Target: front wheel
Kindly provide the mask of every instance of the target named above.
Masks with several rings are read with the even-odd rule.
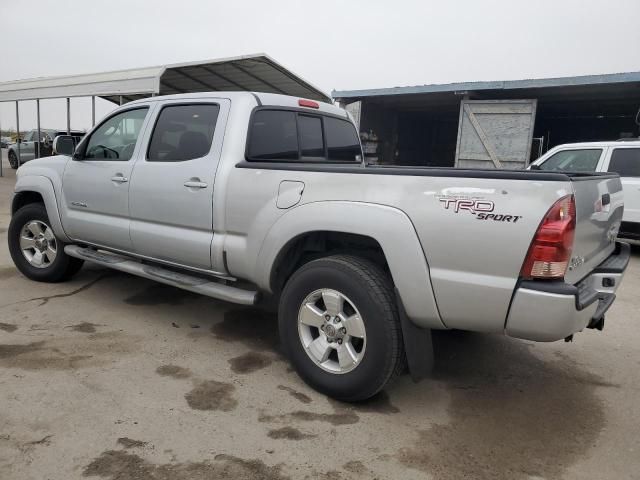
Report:
[[[40,203],[34,203],[23,206],[12,216],[8,232],[8,241],[10,254],[18,270],[28,278],[32,280],[46,282],[58,282],[71,278],[81,267],[84,261],[66,255],[64,251],[64,245],[55,235],[52,228],[44,205]]]
[[[16,155],[13,151],[9,151],[8,156],[8,160],[11,167],[11,168],[15,170],[19,167],[19,163]]]
[[[281,341],[294,367],[302,378],[315,389],[339,400],[348,401],[364,400],[376,394],[396,375],[401,372],[404,365],[404,348],[392,284],[388,276],[374,263],[356,256],[336,255],[312,261],[304,265],[292,275],[285,287],[280,300],[279,323]]]

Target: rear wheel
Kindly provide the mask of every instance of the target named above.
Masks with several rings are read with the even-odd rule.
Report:
[[[338,400],[349,401],[364,400],[376,394],[397,374],[401,372],[404,364],[404,353],[400,325],[391,282],[387,275],[374,263],[358,257],[347,255],[336,255],[309,262],[294,273],[287,283],[280,299],[279,322],[281,340],[294,367],[302,378],[314,388]]]
[[[8,156],[8,160],[10,165],[12,169],[17,169],[19,166],[18,160],[16,155],[13,151],[9,151]]]
[[[55,235],[52,228],[44,205],[40,203],[34,203],[23,206],[12,217],[8,232],[8,243],[11,256],[18,270],[30,279],[45,282],[58,282],[68,279],[79,271],[84,261],[66,255],[64,251],[64,245]]]

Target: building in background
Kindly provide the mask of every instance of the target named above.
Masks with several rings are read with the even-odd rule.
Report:
[[[620,139],[639,136],[638,113],[640,106],[640,72],[528,80],[475,82],[332,92],[333,98],[350,111],[358,123],[368,160],[376,163],[420,166],[522,168],[555,145],[571,142]]]

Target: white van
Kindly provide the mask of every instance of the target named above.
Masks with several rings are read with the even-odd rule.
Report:
[[[623,220],[619,236],[627,239],[640,241],[640,140],[635,140],[578,143],[559,145],[550,150],[544,155],[532,163],[529,168],[534,169],[556,171],[583,172],[615,172],[620,175],[624,193],[624,209]]]

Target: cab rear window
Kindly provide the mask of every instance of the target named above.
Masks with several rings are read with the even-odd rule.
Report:
[[[255,111],[250,121],[249,136],[246,156],[249,161],[297,161],[356,162],[360,161],[362,153],[356,129],[351,122],[332,116],[320,114],[312,114],[295,110],[277,109],[261,109]]]

